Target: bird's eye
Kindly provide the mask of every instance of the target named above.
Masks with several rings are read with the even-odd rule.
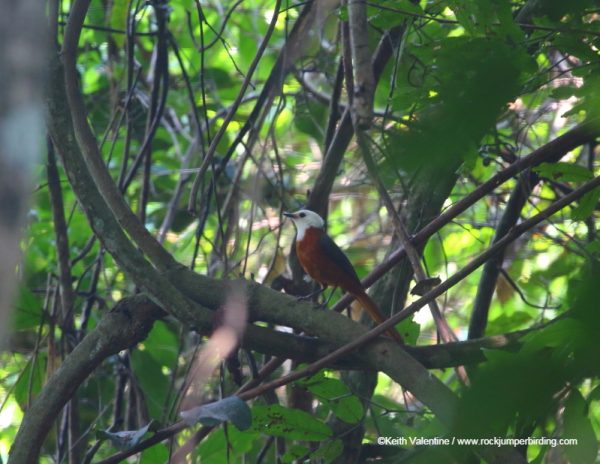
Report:
[[[303,218],[307,215],[303,212],[298,215],[302,218]]]

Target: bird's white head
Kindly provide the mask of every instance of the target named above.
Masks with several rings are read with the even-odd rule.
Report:
[[[306,230],[312,227],[319,229],[324,229],[324,220],[316,213],[310,210],[303,209],[293,213],[285,212],[282,214],[292,220],[297,230],[296,239],[300,241],[304,238]]]

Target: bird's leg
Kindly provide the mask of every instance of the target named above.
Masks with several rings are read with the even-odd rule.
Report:
[[[337,289],[337,287],[333,287],[331,292],[329,296],[320,306],[324,307],[324,308],[328,307],[329,304]],[[325,291],[325,289],[322,290]]]
[[[312,299],[314,297],[319,295],[325,291],[327,287],[325,286],[321,288],[320,288],[314,292],[311,292],[310,294],[298,297],[297,300],[299,301],[303,301]]]

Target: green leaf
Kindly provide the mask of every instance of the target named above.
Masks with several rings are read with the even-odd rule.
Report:
[[[568,439],[573,438],[577,440],[577,445],[564,445],[563,450],[568,457],[570,462],[581,464],[592,463],[596,462],[598,443],[590,420],[588,416],[587,405],[579,390],[573,389],[570,394],[566,402],[563,416],[564,424],[564,429],[563,438]]]
[[[571,214],[571,218],[576,221],[580,221],[586,219],[592,215],[600,200],[600,188],[597,187],[591,191],[585,194],[579,201],[577,206],[572,210]]]
[[[431,92],[436,92],[426,100],[417,111],[409,129],[390,133],[389,148],[386,152],[386,158],[395,165],[396,170],[411,173],[435,168],[437,173],[447,169],[455,170],[464,162],[471,162],[478,154],[477,147],[485,134],[494,127],[497,117],[505,110],[506,104],[515,98],[519,93],[524,72],[532,66],[532,60],[522,49],[498,38],[480,38],[458,37],[439,42],[435,55],[436,81],[431,83]]]
[[[364,410],[363,405],[357,396],[352,395],[334,399],[332,399],[328,402],[334,414],[341,420],[350,424],[355,424],[360,422],[364,415]]]
[[[326,125],[327,109],[323,104],[316,102],[308,101],[300,96],[296,100],[295,116],[294,123],[298,130],[309,135],[320,142],[323,138]]]
[[[562,182],[580,182],[592,179],[594,174],[588,169],[582,166],[564,162],[558,162],[556,163],[543,163],[533,169],[533,171],[544,177],[554,180],[559,180]]]
[[[263,406],[257,405],[252,408],[252,429],[259,432],[269,435],[287,438],[293,440],[319,441],[329,438],[332,434],[330,427],[306,412],[296,409],[286,408],[280,405]]]
[[[307,455],[311,451],[308,447],[301,445],[297,444],[293,444],[288,448],[286,452],[282,457],[282,461],[285,463],[291,463]]]
[[[178,348],[177,338],[167,324],[161,321],[156,321],[150,333],[147,338],[143,343],[146,351],[157,361],[164,366],[173,367],[177,360]]]
[[[245,453],[248,453],[260,440],[260,435],[255,432],[246,431],[242,432],[235,427],[228,428],[226,438],[224,426],[212,432],[199,446],[197,454],[202,457],[202,462],[213,464],[229,464],[232,462],[242,462],[241,456]],[[228,457],[228,453],[223,451],[227,449],[231,450],[232,455]]]
[[[343,445],[340,439],[329,441],[324,443],[313,453],[311,457],[313,462],[321,459],[328,463],[332,462],[339,456],[340,456],[343,450]]]
[[[581,15],[585,8],[592,5],[592,0],[571,0],[567,1],[561,0],[546,0],[544,1],[532,2],[535,14],[540,15],[545,15],[553,21],[560,21],[566,14],[571,13],[576,16]],[[558,24],[562,26],[562,22]]]
[[[597,239],[593,241],[586,245],[586,250],[591,253],[596,254],[600,253],[600,240]]]
[[[109,23],[112,28],[124,31],[127,29],[127,20],[128,8],[129,2],[111,2],[110,19]],[[120,47],[124,45],[126,36],[123,34],[112,34],[112,37],[116,44]]]
[[[169,461],[170,451],[168,447],[163,444],[158,444],[145,449],[141,454],[139,464],[151,464],[167,462]]]
[[[148,406],[151,417],[160,417],[164,407],[164,402],[168,395],[169,383],[169,379],[162,369],[162,365],[156,361],[150,353],[136,349],[132,353],[131,357],[133,370],[136,378],[144,394],[146,402]]]
[[[15,305],[15,309],[12,315],[12,327],[16,330],[24,330],[38,327],[42,318],[42,303],[41,299],[23,285],[20,285],[18,291],[19,295]]]
[[[587,398],[588,406],[589,407],[590,407],[590,403],[600,400],[600,385],[598,385],[589,393]]]
[[[213,84],[217,88],[221,89],[228,88],[232,88],[235,84],[230,75],[226,70],[215,67],[205,69],[205,79]]]
[[[297,382],[297,384],[304,387],[309,391],[321,399],[331,399],[350,394],[350,391],[344,383],[338,379],[327,377],[325,377],[324,372],[321,371],[315,375]]]
[[[577,87],[573,86],[562,86],[556,88],[552,90],[551,94],[552,98],[559,99],[567,99],[577,94]]]
[[[27,410],[29,403],[29,399],[33,400],[41,390],[45,377],[46,353],[39,353],[37,357],[33,359],[26,366],[22,374],[16,382],[14,390],[14,396],[22,410]]]
[[[302,386],[312,393],[325,404],[330,407],[332,411],[339,419],[352,424],[357,423],[363,418],[364,410],[362,403],[356,396],[352,395],[349,389],[343,382],[338,379],[325,377],[323,373],[321,372],[316,375],[297,382],[298,385]]]
[[[524,325],[532,320],[533,316],[529,313],[525,311],[516,311],[511,314],[503,313],[498,317],[494,319],[490,322],[490,334],[499,334],[508,332]]]
[[[180,412],[181,417],[189,426],[199,422],[205,425],[213,426],[226,421],[230,421],[241,431],[248,429],[252,422],[252,414],[247,404],[237,396],[231,396],[218,401]]]
[[[397,0],[392,3],[385,1],[376,1],[368,6],[368,16],[369,22],[372,27],[376,27],[384,29],[388,29],[401,24],[414,15],[423,15],[424,11],[419,5],[407,0]],[[378,8],[378,4],[381,4],[381,8]]]
[[[412,319],[405,319],[396,325],[396,330],[400,333],[403,338],[405,343],[409,345],[417,344],[416,343],[420,333],[421,326],[416,322]]]
[[[508,37],[518,43],[523,37],[523,32],[519,29],[513,18],[509,3],[487,0],[479,0],[475,2],[468,0],[449,0],[448,5],[454,12],[458,20],[468,33],[474,36],[479,36],[484,37],[496,34],[501,37]]]

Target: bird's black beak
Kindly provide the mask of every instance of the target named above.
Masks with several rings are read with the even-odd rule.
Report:
[[[287,212],[283,212],[283,214],[284,216],[292,219],[296,217],[297,216],[293,213]]]

